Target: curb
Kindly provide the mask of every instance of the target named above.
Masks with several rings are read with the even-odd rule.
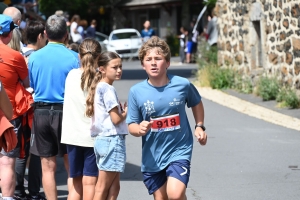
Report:
[[[230,108],[237,111],[262,120],[278,125],[288,128],[300,131],[300,119],[288,116],[263,107],[257,105],[238,98],[227,94],[219,90],[217,90],[205,87],[197,87],[198,90],[200,94],[203,98],[207,99],[219,104]]]

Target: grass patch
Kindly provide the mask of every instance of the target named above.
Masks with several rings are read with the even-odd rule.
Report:
[[[279,94],[280,85],[278,81],[275,77],[261,77],[259,81],[258,82],[257,91],[259,96],[261,96],[264,101],[273,100],[275,100],[277,96],[278,92]]]
[[[286,107],[294,109],[300,107],[300,100],[297,95],[295,91],[290,88],[288,88],[284,87],[280,89],[275,101],[280,102],[279,105],[281,107]]]

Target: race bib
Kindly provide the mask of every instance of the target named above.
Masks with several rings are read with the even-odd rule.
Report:
[[[151,127],[151,131],[154,132],[168,131],[172,131],[175,130],[180,129],[180,118],[179,113],[175,113],[177,114],[168,115],[153,117],[150,118],[153,123]]]

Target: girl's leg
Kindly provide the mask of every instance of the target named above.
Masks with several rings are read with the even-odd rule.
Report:
[[[173,200],[186,200],[186,194],[185,196],[186,190],[186,185],[184,183],[177,179],[173,177],[168,177],[167,183],[166,185],[166,189],[168,198],[166,199]]]
[[[120,173],[116,173],[118,174],[116,175],[112,184],[109,190],[109,193],[107,197],[107,200],[116,200],[118,196],[120,189]]]
[[[81,176],[77,176],[79,177],[69,178],[70,180],[71,181],[67,180],[70,182],[68,186],[68,192],[69,190],[68,199],[71,200],[81,200],[82,198],[83,193],[82,188],[82,183],[83,177]]]
[[[115,177],[120,173],[116,172],[102,171],[100,169],[97,182],[95,189],[95,191],[94,200],[106,200],[110,191],[110,187],[112,186],[112,182],[113,184]]]
[[[168,200],[168,197],[166,189],[167,187],[167,182],[164,182],[166,183],[153,193],[153,196],[155,200]]]
[[[94,198],[95,192],[95,188],[97,181],[97,177],[89,176],[83,176],[82,182],[83,190],[83,199],[86,200],[92,200]]]

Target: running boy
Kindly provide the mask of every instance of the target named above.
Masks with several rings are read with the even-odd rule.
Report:
[[[195,87],[187,79],[169,74],[168,75],[167,70],[170,65],[170,49],[166,42],[158,37],[154,36],[141,46],[139,53],[139,58],[144,69],[148,75],[148,78],[142,82],[135,85],[130,89],[128,104],[128,113],[126,121],[128,125],[130,134],[138,137],[142,135],[142,164],[141,168],[144,178],[144,182],[150,195],[152,194],[156,200],[180,199],[185,200],[186,198],[185,192],[189,180],[190,170],[190,163],[193,145],[193,137],[185,110],[185,105],[192,108],[193,113],[195,120],[195,130],[194,135],[201,145],[205,145],[207,140],[204,124],[204,110],[200,95]]]

